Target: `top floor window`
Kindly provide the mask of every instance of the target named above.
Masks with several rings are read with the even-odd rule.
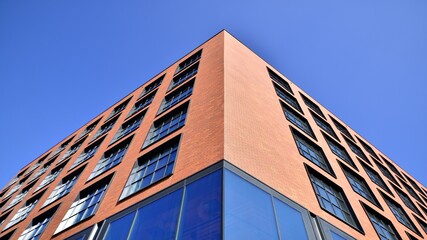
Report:
[[[80,147],[84,141],[86,139],[83,139],[78,142],[72,145],[66,153],[65,151],[65,154],[61,157],[60,162],[66,159],[78,151]]]
[[[356,167],[353,161],[350,157],[345,148],[340,145],[337,143],[331,138],[324,134],[323,134],[325,139],[329,146],[332,152],[341,159],[343,160],[354,168],[356,168]]]
[[[190,67],[180,73],[173,78],[170,87],[169,85],[169,90],[173,89],[174,88],[187,80],[191,78],[197,74],[198,70],[199,63],[195,63],[197,64],[194,64]]]
[[[369,161],[365,154],[363,153],[362,149],[352,142],[346,139],[345,140],[352,151],[358,156],[364,160],[371,165],[372,165]]]
[[[379,157],[378,156],[373,149],[373,148],[368,145],[368,144],[363,141],[358,137],[357,138],[358,140],[361,144],[364,149],[375,158],[378,160],[379,160]]]
[[[87,134],[93,131],[96,127],[100,120],[99,118],[98,120],[97,120],[85,128],[85,130],[80,134],[78,138],[80,139],[81,138]]]
[[[311,114],[314,120],[318,126],[334,138],[338,141],[340,141],[339,140],[337,136],[333,130],[330,124],[328,123],[324,120],[320,118],[316,115],[314,114],[310,111]]]
[[[92,141],[103,135],[112,129],[114,125],[118,118],[118,115],[117,117],[110,120],[101,126],[99,130],[96,132],[91,141]]]
[[[52,153],[52,156],[58,155],[57,154],[65,149],[69,144],[74,137],[73,135],[73,137],[69,139],[60,145],[56,151]]]
[[[403,179],[403,176],[395,166],[383,157],[380,155],[382,159],[386,164],[390,170],[391,170],[397,175],[401,178]]]
[[[275,84],[273,83],[276,92],[279,97],[288,104],[293,107],[298,111],[301,113],[302,113],[302,110],[296,98],[291,95],[285,91],[284,91],[279,87]]]
[[[147,85],[144,89],[140,96],[140,98],[143,97],[148,94],[153,90],[160,86],[165,76],[165,74],[161,76],[154,81]]]
[[[110,119],[111,118],[124,110],[127,106],[127,105],[129,102],[131,98],[128,98],[128,99],[124,101],[120,104],[115,107],[114,108],[108,117],[106,121]]]
[[[295,111],[290,108],[291,107],[286,106],[286,104],[282,104],[282,108],[284,112],[286,119],[295,125],[310,136],[316,139],[316,138],[307,120],[301,116]]]
[[[267,67],[268,72],[271,79],[275,81],[276,83],[289,92],[293,94],[293,92],[288,82],[286,81],[277,74],[271,70],[271,69]]]
[[[346,127],[333,118],[331,116],[332,121],[336,127],[339,131],[350,139],[354,141],[354,139],[351,135],[349,131],[348,131]]]
[[[195,53],[179,64],[175,72],[176,73],[177,73],[181,71],[194,63],[200,59],[202,54],[202,50],[199,50],[199,51]]]
[[[174,106],[188,97],[192,94],[194,84],[194,80],[190,80],[190,81],[172,92],[165,96],[165,98],[163,101],[161,107],[160,105],[159,113],[161,113],[169,109]]]
[[[325,116],[321,110],[319,106],[302,94],[300,94],[303,99],[304,103],[311,109],[320,116],[324,118],[325,118]]]
[[[126,136],[136,130],[140,125],[144,117],[145,113],[145,111],[141,113],[123,123],[121,127],[117,132],[112,141],[112,143],[113,143]]]
[[[149,105],[150,105],[154,98],[157,90],[151,93],[143,98],[137,101],[131,110],[128,115],[128,117],[147,107]]]
[[[97,141],[98,142],[93,143],[84,149],[83,151],[78,157],[75,161],[70,168],[71,169],[72,169],[94,156],[98,149],[104,139],[104,138],[101,139]]]

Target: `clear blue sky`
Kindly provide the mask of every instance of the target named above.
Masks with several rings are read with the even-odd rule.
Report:
[[[423,0],[360,0],[354,1],[322,0],[233,1],[227,0],[205,1],[176,1],[44,0],[31,1],[1,0],[0,5],[0,101],[1,105],[0,126],[0,148],[1,152],[0,189],[18,170],[140,85],[222,29],[226,29],[330,110],[379,149],[427,186],[427,161],[425,152],[427,131],[427,1]]]

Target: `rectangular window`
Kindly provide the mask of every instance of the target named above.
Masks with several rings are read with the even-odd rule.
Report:
[[[155,142],[164,137],[183,126],[184,126],[187,114],[188,102],[171,112],[159,119],[155,121],[151,127],[143,146],[143,148]]]
[[[323,135],[330,148],[333,153],[341,159],[343,160],[354,168],[357,169],[357,168],[353,161],[345,149],[345,148],[336,142],[331,138],[324,134]]]
[[[406,183],[402,181],[401,182],[404,187],[408,192],[411,196],[421,203],[423,203],[423,202],[416,192],[413,190],[411,186],[410,186]]]
[[[324,118],[325,118],[325,116],[321,110],[319,106],[302,94],[300,92],[301,97],[302,97],[305,104],[312,110],[320,116]]]
[[[202,50],[199,50],[199,51],[189,57],[185,60],[179,64],[175,72],[175,74],[179,72],[188,67],[200,59],[202,54]]]
[[[43,193],[41,193],[28,200],[17,212],[8,223],[3,230],[3,231],[15,225],[25,219],[29,214],[35,206],[39,200]]]
[[[289,92],[293,94],[293,92],[288,82],[286,81],[277,74],[271,70],[271,69],[267,67],[268,72],[271,79],[273,80],[283,88]]]
[[[273,83],[275,90],[278,96],[284,101],[288,104],[295,108],[295,109],[301,113],[302,113],[302,110],[298,102],[295,97],[294,97],[288,93],[284,91],[279,87],[275,84]]]
[[[315,139],[317,139],[316,138],[308,122],[308,121],[295,111],[293,110],[289,107],[282,103],[282,108],[286,117],[286,119],[295,125],[300,129]]]
[[[79,150],[80,146],[81,146],[85,139],[83,139],[78,142],[72,145],[67,152],[66,151],[64,155],[63,155],[59,161],[60,162],[66,159],[72,155]]]
[[[100,120],[101,119],[97,119],[96,121],[91,124],[87,127],[85,129],[79,136],[78,139],[79,139],[91,132],[95,129]]]
[[[110,144],[115,142],[131,133],[137,129],[140,125],[145,115],[145,111],[141,113],[123,123],[120,128],[117,132]]]
[[[349,131],[348,131],[346,127],[333,118],[331,117],[332,120],[334,124],[339,131],[350,139],[354,141],[354,139],[351,135]]]
[[[389,170],[382,165],[382,164],[375,161],[374,161],[377,166],[385,177],[386,177],[391,181],[397,185],[399,186],[398,182],[396,180],[392,175]]]
[[[364,205],[365,208],[368,216],[377,233],[380,238],[380,240],[402,240],[400,236],[398,234],[396,230],[390,221],[379,214],[373,210]]]
[[[424,231],[426,234],[427,232],[427,223],[426,223],[418,218],[416,216],[417,221]]]
[[[379,160],[379,157],[378,156],[373,149],[374,148],[372,148],[366,143],[358,137],[356,137],[361,144],[364,149],[370,154],[378,160]]]
[[[346,139],[345,140],[350,148],[353,152],[354,153],[359,157],[364,160],[371,165],[372,165],[366,156],[363,152],[362,149],[352,142],[350,140]]]
[[[163,75],[145,87],[143,91],[140,96],[140,98],[143,97],[148,94],[153,90],[160,86],[165,76],[165,74]]]
[[[70,168],[70,170],[74,168],[94,156],[98,149],[104,139],[104,138],[101,139],[93,143],[84,149],[83,151],[77,158]]]
[[[3,212],[18,204],[20,202],[25,198],[31,189],[34,184],[34,183],[30,185],[32,186],[28,186],[24,188],[21,192],[22,193],[17,194],[12,200],[6,207],[6,208],[2,210]]]
[[[178,89],[177,89],[165,96],[165,98],[163,101],[158,113],[159,114],[174,106],[188,97],[191,96],[193,89],[194,84],[194,80],[192,80],[187,83]]]
[[[297,131],[293,129],[292,130],[292,131],[296,144],[301,155],[303,156],[324,170],[332,175],[334,174],[325,155],[320,147],[315,144],[310,140]]]
[[[128,99],[124,101],[120,104],[115,107],[114,108],[110,114],[107,118],[107,120],[105,121],[107,121],[111,118],[124,110],[127,106],[127,105],[132,97],[128,98]]]
[[[131,142],[132,138],[132,136],[124,141],[110,149],[105,152],[103,156],[98,162],[91,174],[88,180],[90,180],[101,174],[106,171],[112,168],[121,162]]]
[[[318,173],[311,169],[309,169],[309,176],[316,194],[318,200],[321,207],[328,212],[355,228],[361,230],[360,224],[359,224],[351,207],[342,189],[325,178]]]
[[[360,195],[372,203],[378,206],[380,206],[377,199],[376,198],[364,179],[358,175],[353,171],[349,168],[341,164],[340,164],[353,190]]]
[[[198,71],[198,67],[199,63],[197,63],[193,65],[180,73],[173,78],[171,84],[168,89],[169,91],[182,83],[196,75]]]
[[[57,150],[54,150],[56,151],[52,153],[52,157],[56,155],[65,149],[69,144],[74,137],[74,136],[72,137],[60,145]]]
[[[82,167],[71,174],[63,178],[61,182],[57,185],[48,198],[44,203],[42,207],[44,207],[59,199],[69,193],[76,182],[81,173],[84,169],[86,167]]]
[[[408,228],[415,232],[419,234],[419,231],[415,227],[411,220],[410,220],[408,215],[407,215],[402,207],[394,201],[385,195],[383,193],[382,195],[390,209],[398,221]]]
[[[65,166],[67,162],[64,162],[64,163],[57,167],[52,170],[49,175],[46,176],[36,189],[35,191],[37,191],[41,189],[49,184],[54,181],[59,174],[60,174],[62,170]]]
[[[118,116],[115,118],[110,120],[106,123],[102,125],[98,131],[96,132],[91,141],[92,141],[98,138],[106,133],[112,129],[114,125],[118,118]]]
[[[58,207],[55,207],[37,217],[33,219],[28,227],[22,233],[18,239],[19,240],[38,240],[43,233],[44,230],[52,218]]]
[[[77,198],[72,204],[67,212],[56,230],[55,234],[64,230],[94,215],[96,212],[104,196],[113,175],[111,175],[96,183],[80,192],[79,196]]]
[[[423,192],[416,182],[407,176],[406,177],[409,182],[413,187],[414,188],[419,192],[419,193],[424,194]]]
[[[390,169],[398,176],[403,179],[403,176],[395,166],[386,159],[380,155],[383,161],[385,162],[389,169]]]
[[[154,98],[157,91],[157,90],[151,93],[143,98],[137,101],[131,110],[128,115],[128,117],[133,115],[134,114],[150,105]]]
[[[0,217],[0,227],[4,224],[6,220],[12,211],[8,211],[10,212],[4,214],[1,216]]]
[[[311,114],[313,118],[317,125],[331,136],[337,140],[338,141],[339,141],[338,137],[333,130],[330,124],[328,123],[324,120],[314,114],[310,111]]]
[[[152,151],[144,155],[138,159],[132,171],[121,196],[121,199],[125,198],[135,193],[168,176],[172,174],[177,154],[179,144],[180,136],[178,136],[170,141],[158,147]]]
[[[409,196],[405,193],[396,187],[393,186],[394,189],[397,194],[401,199],[406,206],[413,211],[423,218],[424,218],[423,216],[413,202],[411,201]]]
[[[29,180],[31,181],[39,177],[45,173],[49,168],[51,166],[55,159],[53,159],[43,165],[43,167],[38,170]]]
[[[360,162],[362,166],[373,183],[374,183],[385,191],[391,194],[392,194],[390,190],[385,183],[379,174],[367,165],[360,161]]]

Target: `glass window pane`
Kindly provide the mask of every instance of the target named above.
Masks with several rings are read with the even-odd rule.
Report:
[[[103,240],[126,240],[134,218],[135,214],[135,212],[126,215],[121,218],[111,222],[107,231],[106,236]]]
[[[207,176],[200,179],[188,185],[186,189],[183,207],[180,230],[178,239],[189,240],[194,240],[203,239],[212,240],[221,239],[221,221],[222,179],[221,175],[222,171],[217,171]]]
[[[224,212],[225,216],[224,229],[224,233],[225,239],[278,239],[278,234],[273,209],[271,196],[262,190],[253,185],[232,173],[228,171],[225,171],[224,198]]]
[[[345,238],[332,231],[331,230],[332,239],[335,240],[347,240]]]
[[[308,239],[307,233],[306,231],[301,212],[293,208],[287,204],[275,198],[274,199],[274,204],[276,212],[277,220],[280,233],[281,240],[292,240],[296,239],[301,240]]]
[[[180,189],[150,204],[139,209],[137,215],[131,234],[130,239],[161,240],[175,239],[178,220],[178,216],[181,204],[182,194],[182,189]]]

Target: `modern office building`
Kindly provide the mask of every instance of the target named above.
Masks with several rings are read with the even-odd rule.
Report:
[[[223,30],[134,91],[24,167],[0,192],[0,239],[49,239],[68,240],[97,239],[110,240],[133,239],[182,239],[186,240],[243,239],[267,240],[271,239],[294,240],[315,239],[319,240],[368,239],[400,240],[427,239],[427,189],[333,114],[227,32]]]

